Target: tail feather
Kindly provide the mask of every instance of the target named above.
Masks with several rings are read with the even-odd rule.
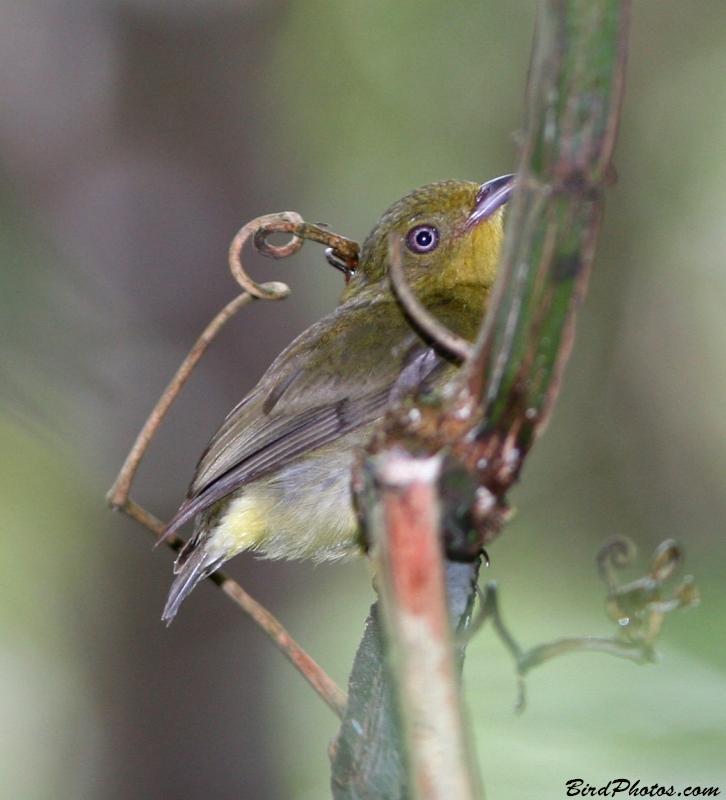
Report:
[[[191,542],[182,551],[175,565],[176,576],[172,584],[162,616],[162,621],[169,625],[175,617],[182,602],[191,592],[197,584],[221,566],[225,559],[217,554],[211,555],[202,543],[190,552],[186,552]]]

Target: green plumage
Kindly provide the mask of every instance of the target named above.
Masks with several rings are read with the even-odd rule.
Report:
[[[182,600],[201,579],[241,550],[252,549],[272,558],[342,559],[362,553],[350,498],[350,470],[355,447],[364,443],[391,399],[421,386],[432,388],[448,378],[457,367],[413,329],[390,289],[387,274],[388,233],[399,232],[404,239],[404,267],[407,280],[419,300],[443,323],[462,337],[472,340],[480,324],[495,274],[502,238],[501,209],[471,223],[485,188],[470,182],[448,181],[421,187],[394,204],[371,231],[362,248],[359,266],[335,311],[301,334],[272,364],[253,391],[231,412],[199,461],[186,501],[166,531],[170,533],[195,516],[194,533],[175,564],[176,577],[162,618],[172,620]]]

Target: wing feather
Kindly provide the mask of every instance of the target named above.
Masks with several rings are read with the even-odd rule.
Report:
[[[390,314],[386,315],[392,346],[390,358],[370,358],[375,349],[366,345],[365,336],[380,337],[382,321],[369,308],[341,307],[288,347],[276,360],[257,386],[229,415],[200,459],[185,502],[167,527],[164,536],[169,536],[194,516],[246,484],[278,470],[307,453],[330,444],[345,435],[369,425],[382,416],[389,401],[439,376],[442,367],[451,366],[416,335],[402,317],[398,325],[391,326]],[[362,313],[364,317],[360,323],[349,319],[340,336],[330,336],[338,315]],[[355,340],[347,341],[345,331],[355,331]],[[356,357],[359,362],[353,370],[349,361]],[[361,376],[368,376],[362,387]]]

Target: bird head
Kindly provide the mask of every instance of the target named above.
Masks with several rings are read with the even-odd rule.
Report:
[[[413,191],[395,203],[386,211],[367,237],[362,248],[359,265],[344,294],[343,301],[361,293],[380,292],[387,279],[389,238],[392,233],[400,235],[403,242],[403,265],[407,280],[414,292],[423,300],[467,287],[489,290],[495,278],[503,237],[503,206],[509,198],[515,177],[507,175],[480,185],[472,182],[451,180],[428,184]]]

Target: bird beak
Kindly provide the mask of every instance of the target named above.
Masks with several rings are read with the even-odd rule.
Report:
[[[464,225],[463,232],[471,230],[489,217],[509,200],[515,183],[515,175],[511,174],[499,177],[482,184],[477,195],[474,208]]]

